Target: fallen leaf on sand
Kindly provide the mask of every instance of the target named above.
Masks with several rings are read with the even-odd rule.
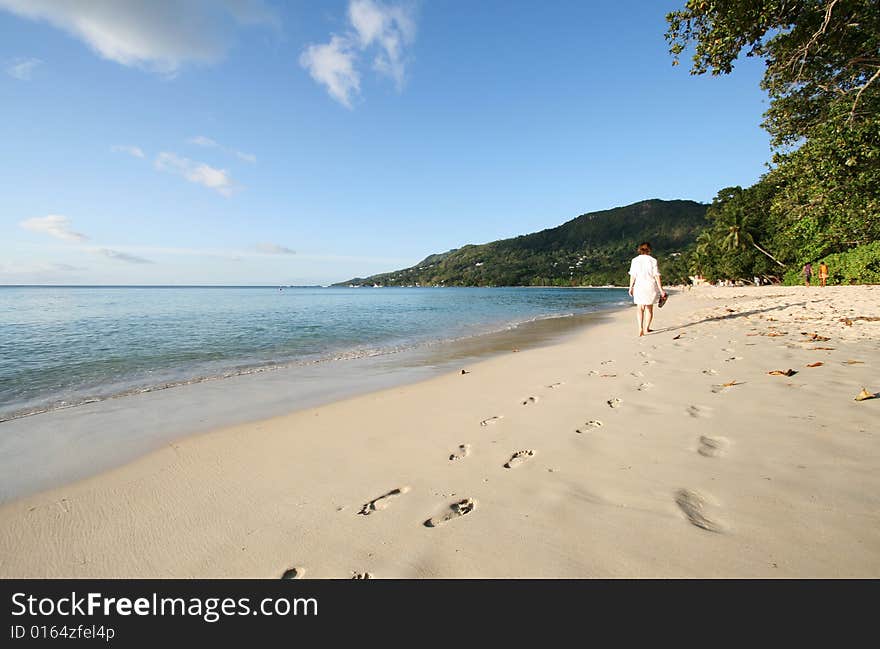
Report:
[[[861,364],[865,363],[862,361],[849,359],[843,363],[847,365]]]
[[[825,363],[821,362],[815,362],[813,363],[807,364],[806,367],[810,368],[822,366]]]
[[[841,318],[839,321],[844,323],[847,326],[852,326],[853,322],[851,319],[847,318]]]
[[[614,378],[618,375],[614,374],[602,374],[601,373],[600,378]]]
[[[741,385],[742,383],[735,380],[734,380],[722,384],[722,387],[731,387],[737,385]]]
[[[785,370],[775,370],[768,372],[769,375],[784,376],[792,376],[798,372],[790,368]]]
[[[863,387],[861,391],[855,398],[856,401],[862,401],[876,398],[877,395],[868,391],[868,390]]]
[[[809,338],[806,339],[811,342],[816,341],[821,342],[830,340],[830,337],[821,336],[816,333],[800,332]]]
[[[835,348],[828,347],[824,347],[818,346],[819,347],[808,348],[808,350],[834,350]]]
[[[786,332],[771,332],[773,331],[766,333],[765,335],[769,337],[777,337],[781,336],[786,335]]]

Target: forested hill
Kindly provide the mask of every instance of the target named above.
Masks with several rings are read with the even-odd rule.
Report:
[[[583,214],[557,227],[530,234],[480,245],[469,245],[443,253],[431,255],[411,268],[341,282],[334,286],[437,286],[520,286],[627,285],[629,263],[640,241],[650,240],[666,281],[671,282],[684,278],[686,271],[678,262],[678,254],[694,242],[697,235],[705,226],[706,205],[687,200],[668,201],[653,199],[613,209]]]

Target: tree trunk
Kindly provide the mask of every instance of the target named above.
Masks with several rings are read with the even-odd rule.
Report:
[[[784,264],[780,262],[768,252],[760,247],[759,245],[752,240],[752,245],[758,250],[779,265],[780,267],[785,268]]]

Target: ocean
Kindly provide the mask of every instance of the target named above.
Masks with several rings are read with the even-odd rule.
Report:
[[[297,365],[342,362],[348,359],[391,354],[509,329],[531,321],[590,313],[629,303],[624,289],[496,288],[355,288],[199,287],[27,287],[5,286],[0,287],[0,421],[126,394]]]

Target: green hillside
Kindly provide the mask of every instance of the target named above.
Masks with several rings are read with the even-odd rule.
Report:
[[[431,255],[411,268],[341,282],[335,286],[415,286],[524,286],[625,285],[630,261],[638,244],[646,240],[651,242],[667,282],[683,279],[687,272],[678,261],[678,254],[693,243],[699,231],[705,227],[706,205],[686,200],[667,201],[652,199],[626,206],[582,215],[557,227],[530,234],[480,245],[469,245],[443,253]]]

